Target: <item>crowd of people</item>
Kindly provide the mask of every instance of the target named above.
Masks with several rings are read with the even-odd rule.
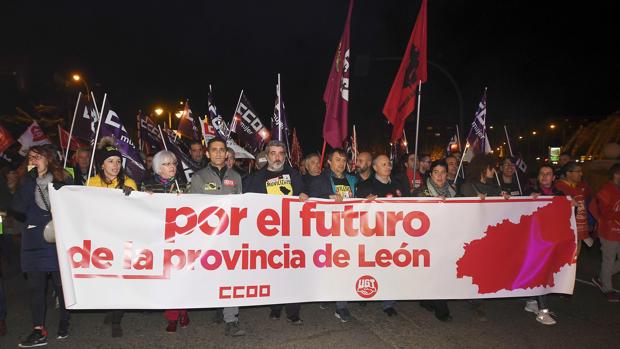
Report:
[[[578,239],[587,241],[595,236],[600,240],[602,255],[601,271],[592,278],[609,302],[618,302],[620,298],[612,284],[612,275],[620,271],[620,165],[616,164],[609,169],[609,182],[597,193],[593,193],[583,179],[583,167],[563,153],[559,166],[545,164],[539,167],[536,178],[532,182],[518,175],[513,158],[497,159],[491,155],[476,155],[467,165],[464,172],[459,172],[460,160],[458,154],[434,160],[427,154],[409,154],[394,162],[386,155],[360,152],[353,161],[344,149],[334,149],[328,154],[324,165],[319,154],[307,154],[296,169],[287,160],[286,144],[272,140],[251,164],[241,164],[223,139],[213,138],[205,145],[199,142],[190,143],[189,156],[203,168],[194,173],[188,182],[178,169],[179,161],[174,153],[164,150],[144,158],[149,174],[139,185],[125,173],[122,164],[122,155],[112,142],[105,140],[95,149],[94,176],[88,179],[91,151],[88,147],[77,150],[73,156],[73,178],[62,166],[52,145],[33,146],[28,152],[27,161],[17,169],[3,168],[1,187],[4,230],[2,253],[4,258],[21,244],[21,269],[28,282],[33,330],[18,346],[26,348],[47,344],[48,333],[45,320],[48,278],[57,299],[60,316],[56,338],[63,339],[69,335],[70,313],[65,309],[56,246],[44,239],[44,229],[51,219],[48,185],[58,188],[64,185],[86,185],[121,190],[127,195],[136,190],[154,193],[200,194],[223,195],[250,193],[298,196],[301,200],[320,198],[341,201],[348,198],[421,197],[453,198],[458,196],[486,198],[495,197],[554,195],[569,195],[575,205]],[[218,309],[214,321],[225,323],[225,336],[242,336],[246,334],[239,321],[239,307]],[[552,325],[557,322],[549,310],[544,295],[526,300],[525,310],[534,313],[536,320],[545,325]],[[294,325],[302,325],[301,304],[271,305],[269,318],[279,320],[284,308],[287,321]],[[191,323],[186,309],[170,309],[164,311],[166,322],[165,332],[175,333],[178,326],[185,327]],[[426,300],[419,303],[422,307],[433,312],[439,321],[452,320],[447,300]],[[104,322],[110,323],[112,337],[123,337],[122,325],[124,310],[112,310],[105,315]],[[346,300],[335,302],[335,317],[343,323],[352,320]],[[6,299],[0,283],[0,336],[6,333]],[[396,301],[382,301],[382,310],[388,317],[397,316]],[[484,301],[469,301],[480,319],[485,319]],[[319,303],[322,310],[331,307],[329,303]]]

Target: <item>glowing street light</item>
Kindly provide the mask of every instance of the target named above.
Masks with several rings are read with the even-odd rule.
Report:
[[[523,139],[523,136],[519,136],[518,138],[519,140]]]
[[[81,80],[81,76],[78,74],[73,74],[72,77],[73,80],[77,82],[79,82]]]
[[[532,131],[532,135],[536,135],[537,133],[537,131]]]
[[[183,113],[183,111],[177,111],[175,114],[176,117],[180,119],[182,117]]]
[[[555,124],[551,124],[550,123],[549,128],[553,130],[554,128],[555,130],[556,126]]]
[[[154,111],[157,116],[161,116],[162,115],[164,111],[163,109],[158,107],[158,109],[157,107]]]
[[[79,74],[76,73],[71,75],[71,77],[74,82],[78,83],[80,82],[84,84],[86,91],[87,96],[90,96],[90,90],[88,85],[86,81],[86,79],[82,78],[83,77]]]

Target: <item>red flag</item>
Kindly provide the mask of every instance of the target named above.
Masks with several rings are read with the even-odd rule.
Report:
[[[58,125],[58,133],[61,149],[66,149],[67,144],[69,141],[69,132],[68,132],[64,129]],[[73,151],[75,151],[80,148],[82,147],[86,147],[89,145],[85,142],[79,141],[76,137],[72,136],[71,137],[71,142],[69,145],[69,149]]]
[[[4,152],[7,149],[12,145],[15,141],[9,132],[1,125],[0,126],[0,153]]]
[[[323,139],[334,148],[341,147],[343,142],[347,138],[348,112],[349,88],[350,47],[349,40],[351,14],[354,1],[351,0],[344,29],[331,69],[328,81],[324,92],[323,99],[326,105],[326,110],[323,128]]]
[[[393,130],[391,139],[394,143],[402,136],[406,118],[414,111],[416,100],[416,88],[420,82],[426,82],[427,76],[427,0],[423,0],[421,7],[401,64],[386,101],[383,109],[383,113],[393,126]]]

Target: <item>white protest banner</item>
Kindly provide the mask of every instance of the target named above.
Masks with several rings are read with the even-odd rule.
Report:
[[[574,287],[576,238],[574,212],[566,197],[504,198],[461,198],[444,201],[432,198],[330,201],[316,200],[301,202],[295,197],[252,194],[217,196],[197,194],[152,194],[137,192],[125,197],[120,190],[72,186],[50,191],[60,266],[67,307],[71,309],[171,309],[219,307],[302,302],[348,300],[458,299],[534,296],[549,293],[572,293]]]

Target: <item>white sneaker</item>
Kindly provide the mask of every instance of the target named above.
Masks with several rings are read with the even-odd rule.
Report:
[[[545,325],[554,325],[557,323],[555,319],[551,316],[549,311],[548,309],[544,309],[539,311],[536,313],[536,320],[541,323]]]
[[[524,309],[525,311],[534,313],[538,313],[539,311],[538,304],[537,300],[533,299],[530,299],[526,301],[526,305]]]

